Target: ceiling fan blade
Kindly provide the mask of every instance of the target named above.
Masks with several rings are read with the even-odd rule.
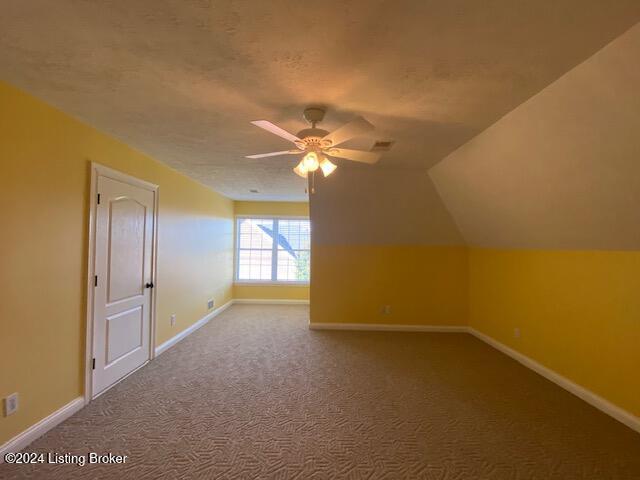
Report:
[[[248,158],[255,159],[261,158],[277,156],[283,155],[287,155],[298,154],[303,153],[299,150],[286,150],[288,151],[283,151],[273,152],[262,154],[249,155],[244,158]]]
[[[357,150],[338,148],[331,148],[326,153],[331,156],[364,163],[373,164],[377,162],[380,158],[381,154],[377,152],[372,152]]]
[[[301,139],[272,123],[266,120],[251,121],[252,124],[268,131],[272,133],[288,140],[292,142],[300,141]]]
[[[362,135],[371,131],[375,128],[374,126],[362,117],[356,117],[356,118],[325,136],[323,139],[331,142],[330,146],[335,146],[353,138]]]

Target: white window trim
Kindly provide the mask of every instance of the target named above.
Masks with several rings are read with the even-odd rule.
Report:
[[[237,280],[233,282],[235,286],[243,287],[244,286],[248,287],[263,286],[276,286],[283,287],[281,286],[300,287],[308,287],[310,284],[310,282],[298,281],[288,281],[254,280]]]
[[[238,219],[262,219],[285,220],[309,220],[309,216],[273,215],[263,215],[259,214],[249,215],[243,214],[241,215],[235,215],[234,222],[234,280],[233,284],[237,286],[276,286],[309,287],[310,281],[265,280],[242,280],[238,279],[239,271],[239,245],[240,239],[238,229]],[[272,278],[277,278],[277,272],[273,271],[277,269],[277,262],[272,260]],[[274,238],[272,247],[277,259],[277,242]]]

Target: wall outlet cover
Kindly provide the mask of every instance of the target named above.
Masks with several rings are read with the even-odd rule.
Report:
[[[208,309],[213,309],[214,307],[214,300],[213,299],[209,300],[208,301],[207,306],[208,304]]]
[[[14,413],[18,410],[18,393],[16,392],[4,398],[4,416],[8,416]]]
[[[176,322],[176,314],[172,314],[170,318],[170,322],[171,326],[174,326]]]

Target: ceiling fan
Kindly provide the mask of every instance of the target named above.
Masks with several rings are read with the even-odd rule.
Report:
[[[302,130],[294,135],[266,120],[258,120],[251,123],[272,133],[292,142],[296,149],[247,156],[246,158],[256,159],[275,156],[305,154],[293,171],[298,175],[304,178],[320,169],[325,177],[331,174],[338,167],[326,157],[329,156],[359,162],[373,164],[379,160],[381,153],[341,148],[337,148],[337,146],[353,138],[367,133],[374,130],[374,126],[362,117],[358,117],[330,133],[315,126],[324,119],[325,109],[318,107],[310,107],[304,110],[304,118],[310,123],[311,127]]]

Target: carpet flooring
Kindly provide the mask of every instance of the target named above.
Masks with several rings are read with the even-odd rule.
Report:
[[[478,479],[640,479],[640,435],[467,334],[309,331],[307,306],[273,306],[235,305],[32,444],[25,451],[83,454],[90,452],[129,455],[125,465],[0,465],[0,478],[93,479],[430,479],[445,480]]]

